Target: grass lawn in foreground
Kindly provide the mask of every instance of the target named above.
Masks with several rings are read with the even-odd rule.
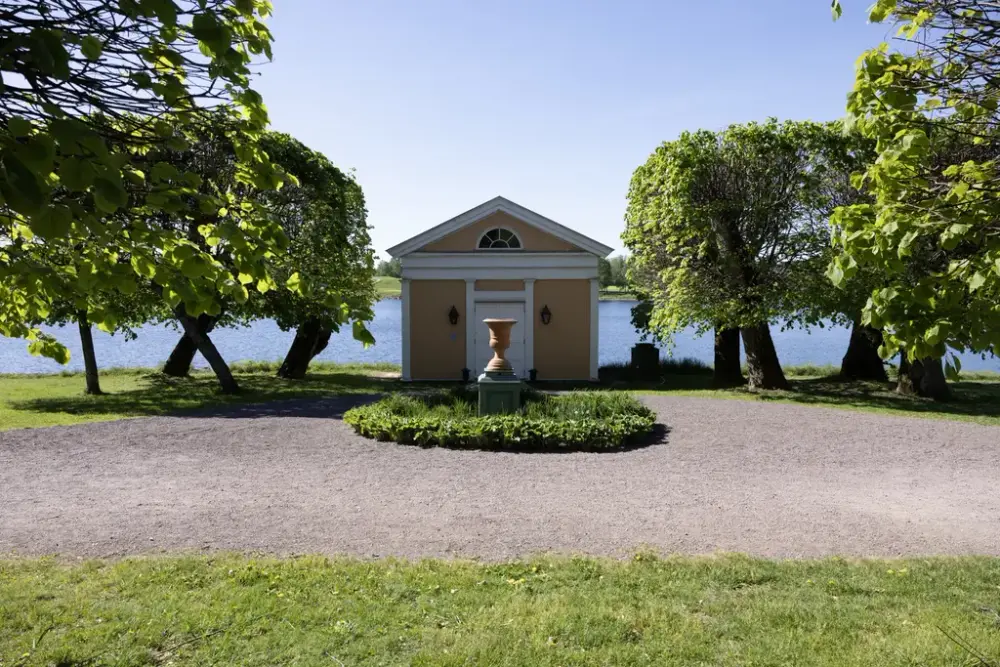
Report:
[[[1000,560],[981,558],[848,562],[841,560],[771,562],[738,556],[660,559],[642,554],[629,561],[547,558],[503,564],[334,560],[311,557],[284,560],[223,555],[218,557],[163,557],[68,565],[49,560],[0,561],[0,662],[4,665],[118,666],[141,665],[570,665],[976,665],[945,633],[958,637],[994,659],[1000,656]]]
[[[111,420],[137,416],[166,415],[182,410],[234,403],[252,403],[285,398],[328,396],[338,394],[375,394],[401,384],[395,381],[399,368],[392,364],[336,364],[325,362],[312,362],[308,376],[302,380],[285,380],[275,376],[279,363],[254,362],[232,364],[233,372],[243,391],[231,397],[221,394],[214,374],[207,370],[196,370],[188,378],[173,378],[149,369],[112,369],[101,372],[100,383],[105,395],[89,396],[84,394],[84,376],[79,373],[33,375],[0,375],[0,430]]]

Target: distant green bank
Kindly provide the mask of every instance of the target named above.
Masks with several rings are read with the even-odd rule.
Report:
[[[375,284],[377,292],[380,298],[399,298],[401,293],[400,279],[389,276],[377,276]],[[602,300],[635,300],[635,294],[617,287],[608,287],[599,291],[599,298]]]

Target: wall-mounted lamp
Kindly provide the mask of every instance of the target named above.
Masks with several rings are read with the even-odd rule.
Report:
[[[454,305],[450,308],[448,315],[449,320],[452,325],[457,325],[459,318],[459,313]]]
[[[550,323],[552,315],[547,305],[544,305],[540,312],[540,316],[541,320],[544,325],[548,325]]]

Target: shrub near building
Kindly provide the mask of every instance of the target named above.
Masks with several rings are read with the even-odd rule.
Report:
[[[429,446],[507,450],[589,450],[612,449],[636,443],[653,431],[655,414],[629,394],[610,392],[575,392],[554,396],[533,392],[523,392],[524,409],[520,412],[506,415],[477,416],[476,393],[464,389],[416,395],[394,395],[372,404],[348,410],[344,418],[360,435],[378,440]]]

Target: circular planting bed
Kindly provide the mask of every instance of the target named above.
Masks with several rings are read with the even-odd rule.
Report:
[[[527,451],[550,450],[597,450],[614,449],[638,443],[653,431],[656,415],[630,395],[619,392],[584,391],[553,395],[530,391],[522,392],[522,410],[516,414],[477,416],[477,391],[464,388],[447,391],[392,395],[375,403],[351,409],[343,417],[362,436],[378,440],[425,446]]]

